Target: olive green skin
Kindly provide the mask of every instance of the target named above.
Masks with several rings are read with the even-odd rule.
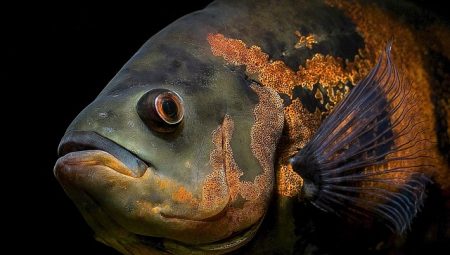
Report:
[[[123,67],[93,102],[81,112],[66,131],[93,131],[117,143],[150,164],[158,172],[169,178],[177,181],[196,191],[211,169],[207,167],[212,149],[211,134],[223,121],[227,114],[234,120],[235,128],[231,142],[235,160],[244,171],[243,180],[252,180],[263,171],[250,148],[250,131],[254,121],[253,111],[258,103],[258,97],[250,87],[252,80],[246,76],[244,69],[226,65],[223,59],[212,55],[207,39],[208,34],[220,33],[232,38],[237,38],[249,45],[257,45],[273,59],[281,60],[294,70],[316,53],[351,59],[364,44],[353,23],[339,10],[331,7],[320,1],[269,1],[255,0],[245,1],[216,1],[204,9],[181,18],[168,26],[148,40],[142,47]],[[362,237],[348,238],[326,234],[323,240],[312,244],[310,238],[317,242],[317,225],[338,234],[340,229],[348,226],[299,203],[294,198],[273,197],[265,220],[253,242],[235,252],[253,254],[319,254],[328,252],[342,242],[350,250],[372,249],[381,240],[389,239],[390,235],[382,229],[370,233],[355,227],[354,231],[374,240],[355,244]],[[136,104],[144,93],[155,88],[169,89],[180,95],[185,105],[185,115],[182,128],[173,133],[155,132],[144,123],[136,112]],[[116,193],[105,184],[94,187],[91,196],[96,196],[101,206],[108,205],[115,210],[110,215],[130,232],[145,236],[148,232],[145,224],[139,225],[139,219],[125,215],[119,208],[121,204],[115,200]],[[291,50],[296,41],[293,31],[299,31],[305,34],[312,32],[323,39],[311,50],[306,48]],[[310,92],[297,95],[308,110],[325,110]],[[157,201],[163,199],[154,187],[145,194],[146,199]],[[143,198],[130,192],[127,199],[131,201]],[[88,214],[82,212],[89,224],[94,225]],[[318,224],[319,215],[325,217]],[[162,227],[152,222],[151,227]],[[191,167],[186,167],[186,161],[190,161]],[[290,104],[289,100],[284,100],[285,106]],[[79,195],[71,195],[75,201]]]

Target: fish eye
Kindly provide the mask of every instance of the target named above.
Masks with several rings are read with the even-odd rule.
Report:
[[[165,89],[155,89],[147,92],[139,99],[137,106],[137,112],[141,119],[153,130],[160,132],[173,132],[182,121],[184,116],[184,104],[182,98],[175,92]]]
[[[180,97],[176,93],[172,92],[164,92],[156,97],[155,102],[155,107],[158,114],[166,123],[171,125],[179,123],[182,119],[184,114],[183,109],[183,103]]]

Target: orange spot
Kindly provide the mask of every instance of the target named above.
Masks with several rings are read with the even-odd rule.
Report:
[[[180,187],[173,193],[172,198],[175,202],[185,203],[190,202],[194,200],[192,193],[187,191],[184,187]]]
[[[168,188],[172,185],[170,181],[165,179],[158,179],[157,182],[157,186],[158,184],[159,188],[163,190]]]
[[[310,34],[306,36],[300,35],[302,34],[298,31],[295,31],[295,34],[298,38],[298,42],[293,46],[297,49],[304,47],[309,48],[307,49],[312,49],[313,44],[315,44],[318,42],[313,34]]]

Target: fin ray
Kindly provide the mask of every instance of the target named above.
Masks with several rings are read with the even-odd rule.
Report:
[[[409,82],[398,71],[390,57],[391,43],[379,58],[377,63],[369,73],[334,109],[321,125],[312,139],[290,161],[294,170],[298,172],[309,185],[304,185],[303,189],[312,189],[302,193],[313,204],[323,210],[353,219],[378,219],[384,221],[389,228],[400,233],[406,230],[422,204],[427,184],[430,182],[424,173],[434,169],[433,160],[427,153],[433,142],[426,136],[427,130],[423,128],[423,121],[414,110],[418,102]]]

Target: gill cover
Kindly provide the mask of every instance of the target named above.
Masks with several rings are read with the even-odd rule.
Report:
[[[373,69],[347,96],[324,121],[308,144],[290,160],[293,167],[304,179],[304,183],[301,196],[322,210],[355,220],[375,219],[384,221],[394,232],[402,233],[408,227],[422,204],[428,179],[425,174],[434,167],[427,152],[431,142],[427,137],[419,116],[414,108],[419,103],[410,88],[410,83],[401,76],[391,59],[391,45],[388,46]]]

